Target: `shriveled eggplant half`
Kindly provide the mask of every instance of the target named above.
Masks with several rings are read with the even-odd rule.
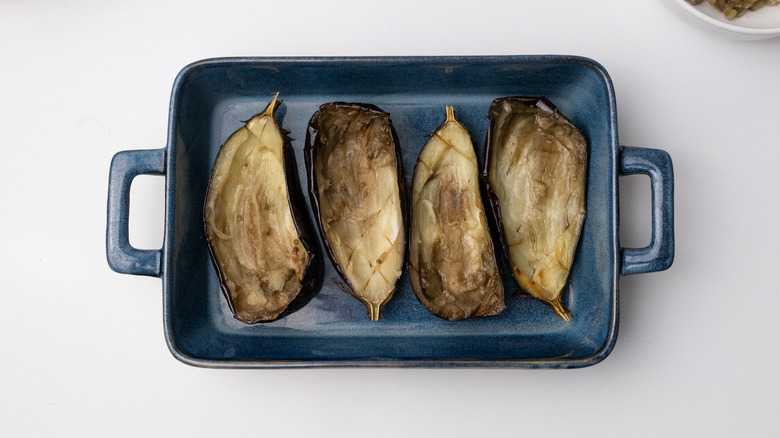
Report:
[[[274,120],[275,110],[280,103],[275,96],[265,110],[252,118],[242,127],[230,136],[220,149],[212,169],[204,207],[204,221],[208,246],[221,283],[222,290],[236,318],[248,324],[275,320],[289,311],[296,310],[316,292],[320,274],[316,254],[313,228],[309,222],[298,179],[293,149],[287,137]]]
[[[476,154],[469,133],[455,118],[453,108],[447,106],[445,123],[438,127],[420,153],[414,171],[412,191],[412,214],[409,244],[409,275],[412,288],[419,301],[434,315],[452,321],[496,315],[505,308],[503,285],[481,199],[479,169]]]
[[[586,213],[585,206],[587,155],[587,145],[584,135],[545,98],[525,97],[509,97],[494,100],[490,106],[484,175],[487,181],[488,197],[514,277],[522,289],[534,297],[546,303],[563,319],[570,321],[573,315],[561,304],[561,293],[567,281]]]
[[[305,154],[309,186],[309,193],[326,250],[337,272],[348,285],[340,288],[365,304],[370,319],[375,322],[380,317],[382,309],[395,292],[397,280],[401,276],[405,254],[405,190],[400,149],[388,114],[374,105],[336,102],[322,105],[310,120],[307,133]]]

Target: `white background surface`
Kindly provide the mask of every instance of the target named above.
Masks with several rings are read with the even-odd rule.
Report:
[[[771,436],[780,428],[780,289],[778,285],[780,125],[780,39],[740,43],[688,25],[658,1],[395,1],[157,2],[0,1],[0,280],[0,436],[240,436],[571,436]],[[163,335],[160,279],[114,274],[105,260],[106,193],[110,158],[120,150],[165,147],[170,92],[175,75],[188,63],[205,58],[229,56],[378,55],[486,55],[491,54],[570,54],[591,57],[607,68],[616,89],[620,143],[668,150],[674,160],[676,184],[676,259],[669,271],[621,278],[620,327],[616,348],[603,363],[581,370],[409,369],[213,370],[179,364],[167,350]],[[137,178],[132,191],[131,242],[140,247],[160,247],[163,234],[163,177]],[[644,177],[621,178],[622,245],[639,246],[649,242],[649,185]]]

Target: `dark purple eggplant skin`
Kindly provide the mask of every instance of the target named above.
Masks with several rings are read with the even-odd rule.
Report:
[[[311,117],[307,127],[304,150],[304,155],[310,202],[321,241],[332,266],[345,285],[349,285],[346,276],[337,262],[323,228],[318,188],[314,164],[316,160],[318,147],[318,134],[320,129],[318,123],[319,114],[329,105],[357,108],[370,112],[375,112],[388,115],[388,119],[393,140],[396,160],[397,178],[399,189],[400,201],[404,231],[404,251],[403,268],[407,267],[408,257],[408,242],[409,210],[407,205],[406,188],[406,183],[400,146],[397,134],[389,114],[374,104],[338,101],[322,104],[319,108]],[[342,284],[337,284],[341,289],[350,294],[355,295],[352,291],[345,288]],[[336,283],[335,277],[331,279]]]
[[[288,202],[293,219],[300,241],[308,255],[308,262],[301,281],[302,288],[295,297],[279,315],[272,320],[262,320],[251,324],[272,322],[284,318],[305,306],[316,294],[320,290],[322,282],[322,258],[318,252],[316,234],[310,219],[298,175],[297,163],[294,150],[288,135],[289,131],[280,128],[283,140],[283,146],[282,150]],[[247,324],[236,317],[235,309],[222,272],[218,264],[207,233],[205,233],[205,203],[204,205],[204,235],[210,255],[213,266],[217,273],[220,283],[220,288],[235,319]],[[282,101],[278,100],[274,109],[274,115],[276,110]],[[262,112],[252,116],[248,120],[262,114]],[[212,169],[210,180],[213,173]]]

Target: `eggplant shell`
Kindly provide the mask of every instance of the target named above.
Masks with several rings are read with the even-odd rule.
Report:
[[[570,321],[573,315],[561,304],[561,291],[567,282],[585,216],[585,196],[587,180],[587,143],[582,133],[544,97],[508,97],[494,100],[490,106],[483,175],[492,217],[514,277],[522,289],[533,297],[549,305],[560,318]]]
[[[450,321],[498,315],[505,307],[503,283],[481,197],[479,167],[473,143],[467,130],[455,120],[453,108],[447,106],[446,119],[435,131],[420,153],[415,168],[412,189],[412,215],[409,242],[410,249],[409,274],[413,291],[420,302],[434,315]]]
[[[314,230],[309,218],[299,180],[294,151],[286,132],[280,129],[274,119],[275,111],[281,103],[275,96],[264,111],[254,116],[241,128],[232,134],[220,149],[211,172],[204,208],[204,223],[205,235],[212,261],[218,275],[223,293],[235,318],[248,324],[272,321],[294,312],[304,306],[318,290],[321,280],[321,262],[316,250],[316,239]],[[280,297],[287,303],[272,309],[265,309],[261,306],[252,306],[243,294],[229,287],[235,282],[227,278],[227,270],[236,271],[223,265],[229,260],[221,260],[215,247],[219,238],[218,234],[210,223],[219,212],[214,211],[217,197],[225,193],[218,187],[220,179],[217,175],[217,169],[220,162],[228,159],[228,144],[250,133],[249,125],[267,117],[266,126],[276,130],[281,139],[281,150],[282,170],[285,182],[284,194],[288,198],[277,205],[287,205],[298,240],[290,250],[296,253],[302,248],[305,254],[304,265],[299,277],[299,284],[289,283],[287,297]],[[254,175],[246,184],[256,184],[267,175]],[[266,247],[269,246],[251,238],[241,240],[244,244],[248,243]],[[222,258],[232,258],[231,262],[237,262],[238,257],[227,257],[223,253]],[[262,208],[252,211],[262,217]],[[229,216],[226,220],[234,221],[241,219]],[[275,292],[260,290],[262,295]],[[262,273],[255,275],[262,283]],[[248,229],[244,236],[251,235],[252,231]],[[241,245],[240,241],[231,245]]]
[[[348,286],[338,284],[342,290],[360,300],[366,307],[369,319],[376,321],[381,315],[382,309],[392,297],[405,263],[407,222],[405,184],[401,153],[396,133],[388,114],[374,105],[361,103],[332,102],[323,105],[311,116],[306,135],[305,158],[311,204],[325,249],[336,271]],[[398,195],[390,209],[387,205],[377,211],[375,220],[381,211],[387,214],[381,223],[395,223],[386,228],[392,236],[387,237],[390,247],[381,241],[376,245],[364,242],[384,237],[367,233],[362,239],[354,239],[355,227],[371,221],[361,216],[367,211],[364,202],[380,184],[396,188]],[[382,137],[392,151],[388,156],[384,147],[374,150],[374,154],[356,153],[354,159],[363,161],[344,167],[344,161],[336,160],[334,164],[346,175],[330,175],[335,169],[328,168],[318,160],[328,161],[332,151],[350,144],[354,151],[362,150],[371,142],[381,141],[368,135],[370,129],[379,129]],[[394,181],[376,179],[373,171],[376,161],[390,157],[394,160]],[[365,130],[353,138],[346,138],[355,134],[353,123]],[[318,173],[328,172],[326,181],[320,184]],[[347,180],[358,181],[368,177],[363,185],[353,185]],[[363,173],[357,169],[368,167],[369,172]],[[351,241],[354,247],[343,245],[346,241]],[[372,226],[374,231],[381,231],[380,226]],[[362,253],[354,251],[359,245]],[[346,151],[340,151],[343,156],[347,156]],[[330,214],[337,218],[324,217]],[[340,208],[330,208],[340,204]]]

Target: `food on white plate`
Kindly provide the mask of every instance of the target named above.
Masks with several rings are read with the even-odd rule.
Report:
[[[748,11],[755,11],[765,6],[774,6],[780,4],[780,0],[708,0],[708,3],[719,11],[723,13],[724,17],[730,20],[734,19],[743,15]],[[703,0],[687,0],[690,4],[697,5],[703,2]]]

